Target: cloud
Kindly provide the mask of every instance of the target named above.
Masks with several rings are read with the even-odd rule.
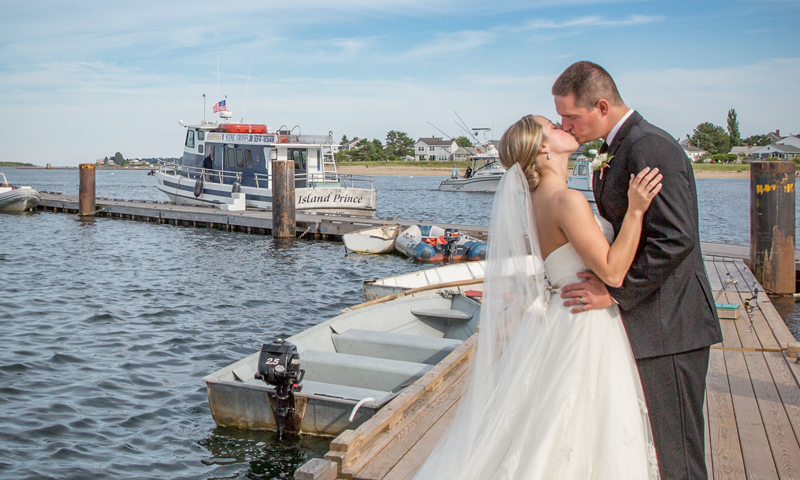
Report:
[[[661,21],[665,18],[661,16],[631,15],[628,18],[616,20],[608,20],[600,16],[587,16],[575,19],[558,22],[553,20],[538,19],[526,23],[524,28],[528,30],[555,29],[572,29],[578,27],[584,28],[589,27],[601,27],[608,28],[628,26],[637,26]]]

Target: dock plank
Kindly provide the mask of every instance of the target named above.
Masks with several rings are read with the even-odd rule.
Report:
[[[748,478],[771,479],[777,479],[778,475],[772,455],[763,422],[758,407],[743,352],[725,351],[724,353],[738,431],[740,439],[744,464]]]
[[[713,478],[718,480],[737,479],[745,479],[744,465],[735,414],[726,370],[724,353],[719,350],[711,350],[707,378],[707,389],[706,393],[708,416],[708,425],[710,437],[709,447],[711,451]]]
[[[456,403],[446,412],[434,426],[429,429],[409,451],[387,474],[383,480],[411,480],[416,473],[426,460],[428,456],[445,433],[456,416],[458,409],[458,403]]]
[[[735,325],[743,348],[758,349],[762,349],[763,347],[750,318],[742,307],[740,310],[740,316],[733,322]],[[734,292],[725,292],[724,297],[728,303],[737,303],[742,304],[738,293]]]
[[[772,457],[780,478],[800,478],[800,447],[792,429],[787,427],[790,423],[784,406],[764,357],[764,353],[758,352],[744,352],[745,359],[769,444]]]

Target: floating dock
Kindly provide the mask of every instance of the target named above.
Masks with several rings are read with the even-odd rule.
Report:
[[[267,210],[247,210],[239,212],[223,211],[215,208],[177,205],[166,203],[120,200],[96,198],[97,216],[127,219],[139,221],[260,234],[271,234],[273,226],[271,212]],[[420,221],[398,220],[393,218],[383,219],[367,217],[343,215],[317,215],[297,213],[296,217],[298,237],[303,238],[310,238],[322,240],[341,241],[342,235],[357,230],[390,224],[407,227],[421,223]],[[42,198],[38,210],[77,214],[79,210],[78,197],[40,191]],[[702,242],[702,252],[707,255],[740,259],[749,263],[750,247],[708,242]],[[442,228],[454,228],[466,234],[482,240],[486,240],[489,226],[445,224],[436,222]],[[800,251],[795,251],[795,270],[800,272]]]
[[[706,461],[710,479],[800,479],[800,364],[796,363],[797,343],[762,288],[741,259],[708,255],[704,258],[717,303],[738,306],[732,318],[720,320],[724,341],[711,347],[705,407]],[[312,459],[295,472],[295,480],[332,480],[336,479],[383,480],[411,479],[453,420],[466,378],[468,360],[476,343],[474,335],[432,370],[388,404],[371,419],[354,430],[347,430],[331,442],[331,449],[323,458]]]

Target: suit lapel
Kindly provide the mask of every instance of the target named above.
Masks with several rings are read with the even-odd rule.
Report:
[[[635,110],[631,115],[622,125],[609,146],[607,152],[610,158],[614,156],[621,143],[628,134],[634,125],[640,121],[643,117]],[[600,179],[600,170],[594,172],[593,177],[593,187],[596,205],[601,216],[606,217],[605,210],[602,198],[606,178]],[[608,170],[612,169],[613,158],[609,164]],[[619,161],[615,167],[620,168]],[[604,176],[609,174],[609,172],[605,172]]]

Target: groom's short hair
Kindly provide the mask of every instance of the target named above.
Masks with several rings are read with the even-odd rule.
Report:
[[[575,100],[575,105],[592,111],[599,100],[604,99],[615,106],[622,106],[623,102],[614,81],[608,72],[600,65],[587,61],[580,61],[571,65],[561,74],[553,85],[551,92],[554,96],[565,97],[573,93]]]

